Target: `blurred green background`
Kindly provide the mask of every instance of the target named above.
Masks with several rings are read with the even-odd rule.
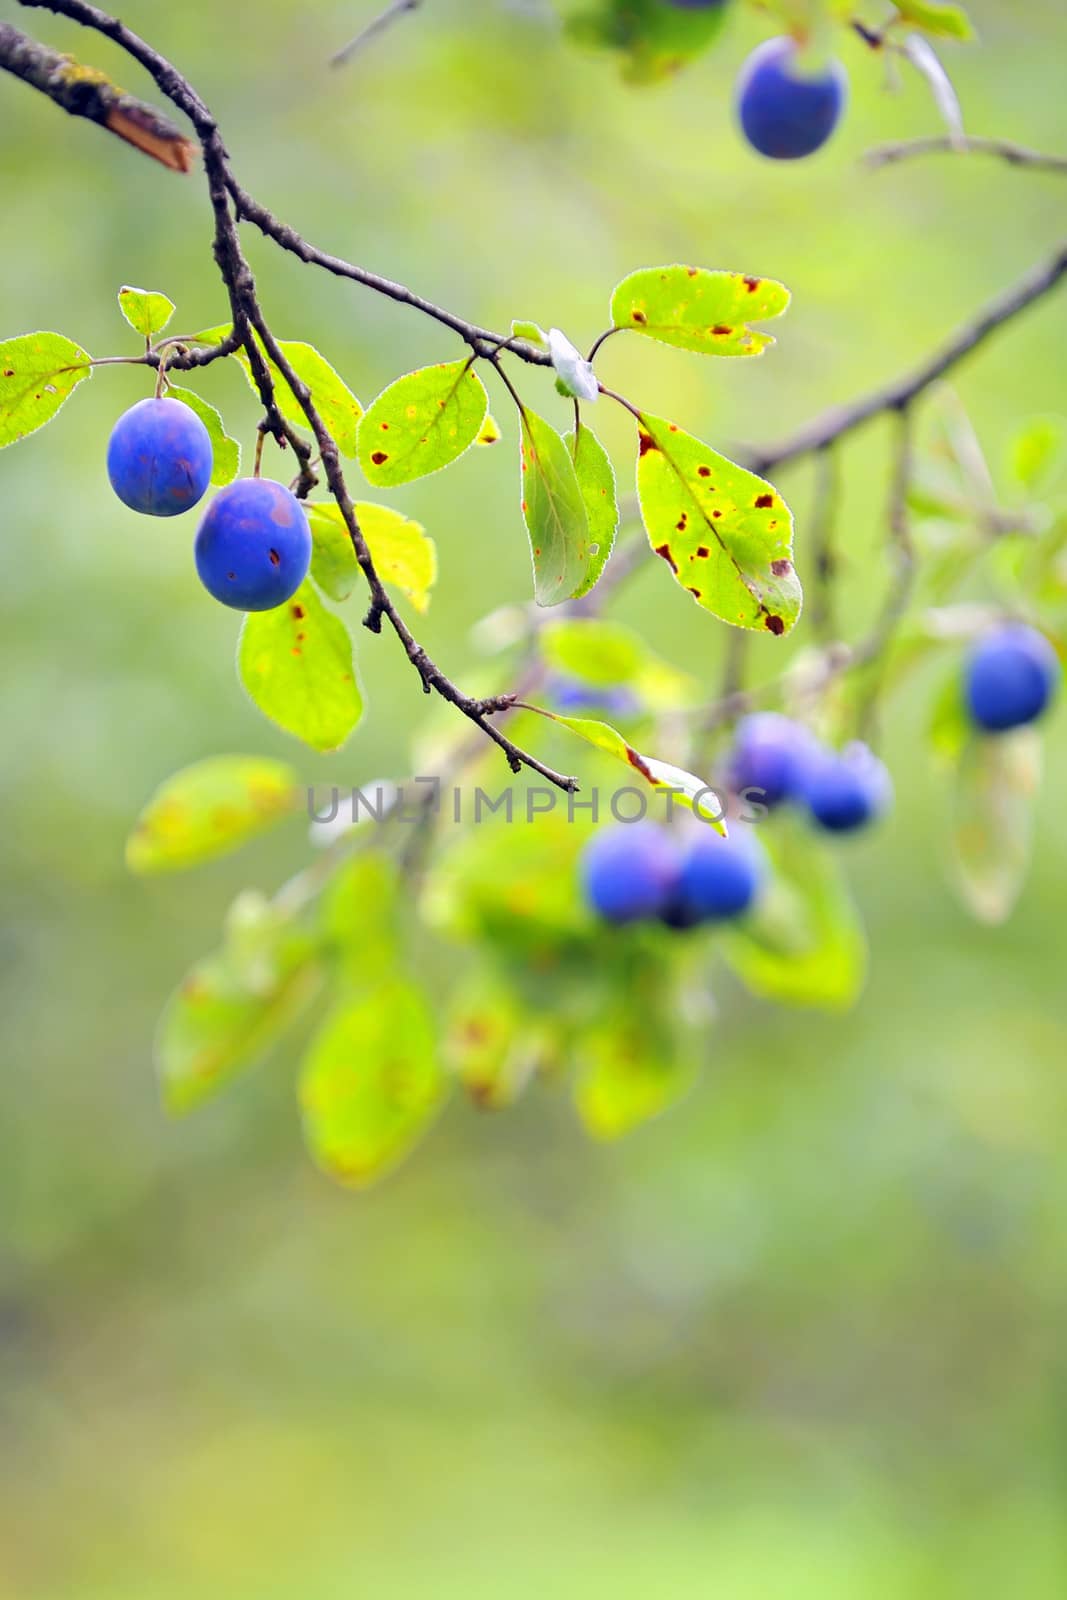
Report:
[[[716,1596],[718,1600],[1051,1597],[1067,1593],[1067,1011],[1063,996],[1063,712],[1053,725],[1035,874],[1012,922],[997,932],[973,926],[944,885],[946,797],[921,743],[935,678],[921,677],[888,718],[887,749],[900,794],[893,821],[849,855],[875,953],[865,1000],[843,1021],[758,1007],[724,982],[701,1084],[685,1107],[614,1147],[586,1142],[561,1095],[543,1089],[499,1119],[457,1104],[403,1172],[364,1198],[346,1195],[315,1174],[301,1147],[288,1051],[184,1124],[163,1119],[150,1068],[151,1033],[163,999],[244,882],[276,885],[306,857],[300,828],[187,878],[131,881],[121,859],[129,823],[157,781],[191,759],[228,749],[285,753],[315,782],[352,784],[408,769],[407,732],[426,714],[413,677],[388,637],[358,642],[370,715],[344,755],[315,759],[272,732],[245,701],[231,668],[237,622],[198,589],[185,523],[150,525],[118,505],[105,483],[104,440],[117,413],[147,391],[143,371],[102,370],[52,427],[3,457],[2,713],[0,1199],[0,1593],[15,1600],[393,1596]],[[1053,243],[1063,181],[971,161],[863,172],[857,158],[874,141],[937,130],[922,83],[885,95],[878,61],[849,41],[854,100],[845,130],[821,159],[779,171],[747,153],[730,123],[730,80],[761,28],[745,7],[714,52],[669,86],[639,93],[565,43],[537,6],[437,0],[337,76],[323,63],[376,7],[367,0],[127,3],[123,15],[187,70],[219,116],[242,182],[313,238],[494,327],[529,316],[585,341],[603,326],[610,287],[633,266],[682,259],[782,277],[796,296],[776,349],[759,363],[707,363],[633,339],[608,346],[604,378],[718,444],[766,440],[913,361]],[[223,319],[204,193],[2,79],[3,332],[55,327],[99,354],[133,349],[113,299],[122,282],[167,290],[186,331]],[[529,594],[528,550],[515,503],[514,425],[495,396],[508,442],[395,495],[438,538],[443,573],[423,636],[448,669],[482,671],[468,633],[482,611]],[[973,0],[983,44],[950,57],[971,130],[1063,150],[1067,18],[1060,0]],[[317,342],[365,401],[401,370],[456,352],[443,330],[287,260],[248,237],[266,308],[278,334]],[[1066,408],[1063,301],[1046,303],[965,368],[958,385],[994,464],[1021,417]],[[887,439],[875,425],[848,451],[846,612],[860,620],[873,603]],[[717,684],[723,632],[651,568],[618,606],[661,651]],[[71,26],[0,0],[0,15],[137,83],[136,70]],[[257,417],[240,374],[213,368],[199,385],[250,447]],[[798,514],[799,569],[804,572],[808,467],[780,475]],[[770,675],[781,658],[772,639],[754,641],[756,671]],[[633,450],[627,427],[602,418],[619,463]],[[549,380],[533,373],[526,392],[552,412]]]

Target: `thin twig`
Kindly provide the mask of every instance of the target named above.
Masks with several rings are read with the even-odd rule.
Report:
[[[369,42],[376,36],[384,31],[404,14],[416,11],[422,0],[392,0],[391,4],[363,28],[340,50],[331,57],[330,65],[335,68],[343,67]]]
[[[748,454],[745,464],[761,475],[810,453],[823,449],[882,413],[904,410],[921,394],[984,342],[989,336],[1053,290],[1067,274],[1067,242],[1062,242],[1051,255],[986,305],[974,318],[962,326],[934,355],[900,379],[849,404],[830,409],[778,445]]]
[[[864,167],[873,170],[932,154],[981,154],[1000,159],[1015,167],[1067,175],[1067,157],[1045,153],[1004,140],[970,136],[941,135],[883,144],[873,148],[862,157]]]

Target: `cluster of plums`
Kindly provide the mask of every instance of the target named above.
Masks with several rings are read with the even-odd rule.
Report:
[[[605,920],[620,923],[656,919],[675,929],[739,917],[751,908],[768,873],[766,859],[749,823],[733,822],[725,839],[708,825],[694,827],[683,846],[665,828],[650,822],[614,825],[595,833],[584,851],[581,864],[582,886],[588,905]],[[728,762],[729,787],[741,808],[761,806],[769,811],[791,804],[804,807],[817,827],[840,834],[861,828],[888,809],[893,792],[886,768],[864,744],[855,743],[838,752],[822,746],[805,726],[777,712],[751,715],[740,723]]]
[[[755,901],[767,872],[765,857],[749,826],[736,825],[725,839],[707,825],[695,825],[683,845],[664,827],[648,820],[605,827],[592,836],[583,853],[579,869],[586,902],[604,920],[618,924],[657,920],[676,930],[743,916]]]
[[[311,535],[304,507],[285,486],[269,479],[240,479],[219,491],[200,522],[195,542],[195,562],[200,579],[213,598],[242,612],[271,610],[291,597],[304,581],[311,561]],[[175,399],[157,398],[142,401],[123,414],[113,430],[108,446],[107,467],[112,487],[123,502],[137,512],[158,517],[178,516],[198,504],[206,493],[213,470],[213,446],[204,422],[188,407]]]
[[[809,156],[825,144],[837,127],[848,97],[848,78],[839,62],[807,62],[795,40],[786,36],[769,39],[750,55],[739,76],[736,90],[738,119],[746,139],[758,153],[775,160],[793,160]],[[671,8],[695,12],[721,10],[727,0],[663,0]]]

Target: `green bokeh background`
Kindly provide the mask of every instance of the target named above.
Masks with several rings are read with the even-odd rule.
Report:
[[[900,800],[891,823],[849,853],[875,952],[868,994],[845,1020],[774,1012],[725,987],[700,1086],[685,1107],[616,1146],[588,1144],[561,1095],[545,1090],[499,1119],[457,1105],[407,1168],[367,1197],[346,1196],[314,1173],[301,1148],[287,1052],[184,1124],[162,1118],[149,1065],[153,1021],[177,974],[214,941],[224,908],[242,883],[278,884],[305,856],[300,830],[185,878],[135,883],[121,862],[127,825],[157,781],[187,761],[224,750],[295,752],[247,704],[231,671],[236,623],[197,587],[184,522],[150,525],[117,505],[106,484],[103,447],[114,416],[146,391],[143,371],[101,371],[53,426],[2,459],[0,943],[0,1592],[6,1600],[323,1600],[336,1596],[713,1596],[720,1600],[1057,1598],[1067,1587],[1066,1022],[1061,961],[1065,873],[1063,712],[1052,722],[1035,873],[1012,923],[995,933],[972,925],[945,888],[946,796],[921,742],[935,677],[921,677],[893,711],[886,735]],[[633,266],[680,259],[780,276],[796,295],[776,349],[758,363],[708,363],[631,339],[607,347],[604,377],[716,443],[766,440],[913,361],[1052,244],[1065,192],[1056,179],[943,159],[870,175],[856,161],[873,141],[936,130],[923,85],[885,95],[878,61],[849,43],[854,99],[844,133],[816,162],[777,170],[745,152],[730,124],[730,78],[761,29],[746,9],[708,58],[665,88],[627,91],[608,63],[578,56],[532,5],[436,0],[338,77],[323,62],[374,7],[360,0],[128,1],[123,15],[189,72],[219,116],[243,183],[312,237],[492,326],[529,316],[585,341],[603,325],[611,285]],[[0,81],[3,332],[56,327],[99,354],[128,348],[113,296],[126,281],[169,291],[185,330],[222,320],[205,195],[6,79]],[[514,426],[495,397],[509,442],[394,496],[437,536],[443,571],[424,639],[449,669],[483,672],[468,635],[482,611],[529,593],[528,553],[515,502]],[[982,46],[950,55],[971,130],[1063,149],[1067,17],[1059,0],[974,1]],[[365,400],[407,367],[456,353],[444,331],[280,256],[248,237],[266,308],[279,334],[317,342]],[[1020,417],[1065,409],[1063,301],[1046,303],[968,366],[957,384],[994,464]],[[412,675],[387,637],[358,644],[370,714],[343,756],[294,755],[309,782],[351,784],[407,769],[406,728],[426,714]],[[845,613],[861,628],[878,584],[887,438],[875,425],[847,453]],[[664,654],[717,682],[723,634],[651,563],[619,606]],[[0,14],[138,83],[136,70],[68,25],[0,0]],[[256,417],[240,374],[212,368],[200,385],[250,446]],[[799,515],[798,565],[805,563],[806,466],[780,477]],[[633,444],[614,416],[605,431],[620,463]],[[782,647],[756,639],[756,670],[771,673]],[[550,382],[534,372],[527,392],[551,411]]]

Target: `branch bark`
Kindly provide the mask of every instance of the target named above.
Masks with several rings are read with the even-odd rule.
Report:
[[[0,23],[0,67],[25,81],[70,114],[98,124],[175,172],[189,173],[195,160],[196,146],[181,130],[157,109],[127,94],[101,71],[79,64],[72,56],[58,53],[23,34],[9,24]]]
[[[847,405],[832,408],[780,444],[747,454],[746,464],[762,475],[808,454],[822,450],[880,414],[905,410],[927,389],[944,376],[1000,328],[1051,292],[1067,275],[1067,241],[1063,241],[1049,258],[1037,265],[1011,287],[988,303],[973,319],[962,326],[934,355],[898,380]]]

